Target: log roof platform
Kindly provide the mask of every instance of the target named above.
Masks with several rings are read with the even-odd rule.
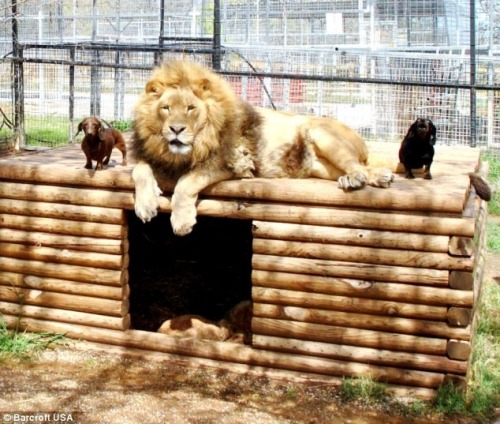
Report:
[[[427,398],[434,396],[437,388],[446,381],[466,383],[476,322],[475,312],[484,262],[486,203],[477,197],[467,174],[481,169],[480,151],[472,148],[437,146],[430,181],[419,175],[412,181],[399,174],[389,189],[366,188],[352,192],[342,192],[335,182],[319,180],[260,179],[225,181],[203,190],[198,202],[198,215],[252,220],[251,296],[252,307],[250,344],[173,337],[165,334],[134,329],[130,320],[129,225],[126,211],[133,211],[134,195],[132,165],[122,166],[119,152],[114,152],[109,166],[102,171],[84,170],[85,158],[78,144],[55,149],[0,158],[0,313],[8,327],[17,327],[20,315],[22,329],[63,333],[72,338],[142,350],[163,352],[166,357],[198,365],[224,367],[235,371],[306,381],[340,384],[342,377],[369,375],[388,384],[394,393]],[[397,159],[398,143],[369,143],[370,151]],[[161,181],[160,212],[169,213],[173,181]]]

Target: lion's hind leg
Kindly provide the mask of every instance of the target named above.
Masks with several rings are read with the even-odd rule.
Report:
[[[314,161],[311,172],[312,177],[337,181],[340,188],[344,190],[354,190],[362,188],[367,184],[370,183],[370,173],[368,168],[350,156],[350,159],[342,161],[337,156],[335,165],[326,157],[317,156]]]
[[[315,177],[334,180],[338,181],[338,186],[344,190],[354,190],[362,188],[366,185],[385,188],[388,187],[395,177],[390,169],[367,165],[368,151],[364,142],[358,134],[341,126],[343,131],[337,134],[329,129],[321,128],[314,131],[310,131],[316,154],[316,158],[313,165],[311,175]]]
[[[394,174],[390,169],[386,168],[377,168],[367,167],[368,173],[368,184],[375,187],[388,188],[394,180]]]
[[[339,187],[345,190],[353,190],[361,188],[367,185],[382,188],[388,188],[394,179],[394,175],[390,169],[386,168],[374,168],[360,164],[354,166],[346,172],[346,174],[338,178]]]

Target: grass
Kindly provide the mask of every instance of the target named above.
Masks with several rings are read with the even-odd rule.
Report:
[[[7,327],[0,313],[0,362],[10,359],[28,359],[37,353],[46,349],[52,345],[61,343],[65,341],[64,335],[47,332],[37,333],[29,333],[25,331],[21,331],[17,328],[13,330],[7,328]]]
[[[389,396],[386,385],[375,381],[369,376],[363,376],[358,378],[344,378],[342,382],[341,398],[344,402],[362,399],[366,404],[374,404],[383,402],[387,400]]]
[[[488,210],[491,215],[500,215],[500,157],[496,154],[486,152],[482,154],[482,160],[488,162],[489,166],[489,170],[488,179],[493,190],[493,195],[488,205]]]
[[[26,145],[30,147],[59,147],[70,143],[70,135],[69,120],[64,117],[57,117],[45,116],[41,117],[35,116],[28,116],[25,121]],[[108,122],[111,126],[121,131],[131,131],[131,120],[116,120]],[[12,133],[2,130],[0,138],[3,132],[11,137]],[[74,121],[74,128],[76,128],[80,120]]]

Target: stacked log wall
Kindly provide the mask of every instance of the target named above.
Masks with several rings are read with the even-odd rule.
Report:
[[[81,196],[81,189],[77,188],[16,182],[1,182],[0,187],[1,196],[0,203],[0,314],[8,321],[30,318],[103,328],[121,330],[130,329],[128,274],[128,251],[127,228],[124,211],[120,209],[101,206],[92,206],[92,201],[73,202],[67,198]],[[66,193],[66,198],[53,194]],[[95,192],[87,195],[98,197]]]
[[[463,191],[452,189],[443,194],[437,184],[423,191],[416,187],[412,192],[395,187],[388,190],[371,189],[350,193],[334,190],[331,182],[312,180],[287,182],[271,180],[227,181],[204,190],[197,205],[198,214],[254,221],[252,269],[253,331],[252,347],[198,340],[177,340],[166,335],[130,329],[127,224],[124,210],[133,210],[134,198],[130,172],[89,172],[78,169],[4,163],[0,170],[0,313],[9,327],[63,333],[70,337],[132,348],[153,350],[179,356],[251,368],[286,371],[295,376],[332,382],[345,376],[370,376],[390,384],[399,394],[408,393],[428,398],[445,379],[464,380],[469,370],[472,337],[477,317],[475,312],[484,262],[486,205],[471,192],[466,205]],[[170,212],[171,181],[162,183],[166,195],[160,198],[160,212]],[[311,195],[304,202],[304,192]]]
[[[463,216],[432,217],[433,224],[412,226],[412,221],[421,222],[422,214],[409,212],[400,218],[407,221],[406,230],[388,230],[374,223],[367,210],[362,212],[367,218],[340,227],[324,225],[306,220],[286,222],[254,221],[253,289],[252,294],[254,305],[252,327],[254,348],[270,351],[307,355],[341,362],[340,375],[358,377],[368,373],[378,380],[394,384],[408,384],[435,389],[449,378],[463,383],[468,372],[478,287],[482,277],[481,271],[485,232],[486,204],[471,193]],[[440,219],[449,221],[447,234],[441,230],[446,226],[438,224]],[[392,371],[394,367],[405,372],[405,378]],[[355,363],[369,367],[358,369],[350,366]],[[393,215],[386,215],[389,222]]]

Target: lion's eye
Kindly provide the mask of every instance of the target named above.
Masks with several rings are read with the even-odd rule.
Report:
[[[191,111],[195,109],[195,106],[193,105],[188,105],[187,108],[188,111]]]
[[[163,105],[161,108],[166,111],[169,111],[170,109],[169,105]]]

